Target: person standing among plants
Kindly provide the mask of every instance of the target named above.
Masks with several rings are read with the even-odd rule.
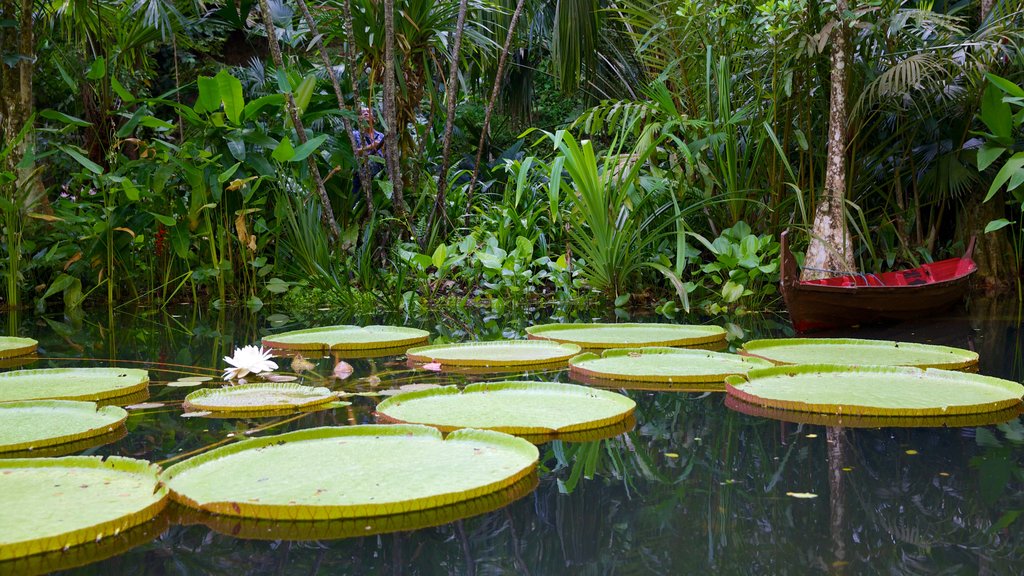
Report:
[[[370,108],[364,107],[360,110],[359,127],[353,130],[353,136],[357,147],[354,151],[357,161],[361,162],[364,156],[369,163],[368,170],[371,180],[381,171],[383,159],[382,147],[384,142],[384,135],[380,132],[375,130],[373,114]],[[353,184],[353,192],[357,194],[361,188],[361,182],[358,168],[354,173]],[[380,160],[371,157],[376,155]]]

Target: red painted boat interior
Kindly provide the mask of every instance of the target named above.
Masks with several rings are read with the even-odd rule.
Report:
[[[969,275],[977,269],[976,264],[970,257],[948,259],[928,264],[915,268],[889,272],[850,275],[809,281],[801,281],[800,285],[816,285],[842,287],[891,287],[924,285],[953,280]]]

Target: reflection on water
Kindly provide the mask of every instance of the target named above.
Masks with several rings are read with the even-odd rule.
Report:
[[[147,542],[112,549],[116,556],[74,570],[80,574],[428,574],[705,573],[769,574],[960,573],[1014,574],[1024,572],[1024,531],[1017,517],[1024,509],[1024,422],[1018,415],[997,426],[955,421],[938,428],[843,428],[831,423],[785,422],[727,409],[721,392],[625,390],[637,403],[635,429],[612,438],[581,443],[556,441],[541,445],[542,463],[538,488],[504,508],[434,527],[327,540],[258,540],[226,535],[249,536],[241,528],[173,523]],[[181,400],[193,388],[164,385],[185,376],[219,376],[224,355],[269,333],[298,328],[297,324],[270,327],[262,317],[216,313],[209,317],[192,308],[178,315],[152,312],[117,315],[111,325],[105,311],[70,320],[57,316],[19,318],[19,335],[39,339],[40,349],[32,368],[115,365],[149,368],[151,375],[150,401],[163,405],[130,412],[127,435],[115,442],[85,450],[85,454],[117,454],[168,463],[239,438],[320,426],[371,423],[378,392],[413,383],[446,384],[510,379],[509,374],[441,374],[409,368],[402,356],[371,358],[329,356],[308,358],[313,367],[298,374],[298,382],[347,392],[351,406],[281,417],[228,419],[182,418]],[[965,347],[981,354],[980,373],[1021,381],[1021,327],[1015,311],[990,302],[973,302],[974,310],[888,328],[867,328],[819,335],[893,339]],[[492,317],[455,325],[432,317],[416,323],[447,341],[463,340],[469,328],[483,339],[521,337],[525,325],[550,321],[548,312],[534,312],[501,326]],[[748,316],[735,320],[729,332],[745,339],[788,334],[779,319]],[[331,376],[338,359],[353,365],[354,373],[344,380]],[[568,381],[565,371],[544,371],[523,378]],[[374,318],[378,324],[402,319]]]

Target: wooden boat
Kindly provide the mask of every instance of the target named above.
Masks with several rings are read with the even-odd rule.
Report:
[[[834,277],[800,282],[795,260],[788,247],[787,230],[781,234],[781,270],[780,289],[794,326],[800,332],[829,328],[920,318],[949,307],[962,299],[968,287],[969,276],[978,269],[972,257],[975,241],[972,237],[963,256],[930,263],[916,268],[873,274],[838,274]]]

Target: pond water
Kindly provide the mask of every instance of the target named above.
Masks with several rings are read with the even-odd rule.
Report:
[[[1024,430],[1021,417],[999,425],[928,429],[854,429],[781,422],[731,411],[721,393],[626,391],[637,403],[635,430],[610,439],[583,443],[552,442],[541,446],[540,484],[529,494],[496,510],[434,527],[362,536],[310,529],[300,537],[260,525],[264,540],[234,537],[248,532],[236,525],[210,527],[170,515],[97,553],[108,558],[82,556],[73,574],[684,574],[705,572],[746,574],[871,573],[916,574],[1020,574],[1024,568]],[[317,426],[373,422],[374,397],[354,396],[352,406],[297,416],[262,419],[181,418],[181,401],[191,389],[163,385],[184,376],[219,376],[233,347],[256,343],[264,334],[302,327],[277,315],[186,310],[7,318],[8,332],[40,340],[39,359],[28,368],[117,365],[150,369],[152,406],[131,411],[125,438],[84,453],[124,455],[169,464],[195,452],[248,435],[264,435]],[[980,352],[980,373],[1022,381],[1022,334],[1016,304],[984,301],[937,319],[885,328],[857,329],[821,335],[895,339],[958,346]],[[569,381],[565,370],[503,375],[449,375],[410,370],[402,356],[347,360],[356,370],[347,380],[330,378],[336,358],[310,358],[317,367],[300,375],[300,382],[353,392],[374,392],[409,384],[511,379]],[[522,336],[526,325],[552,321],[549,311],[474,320],[429,319],[409,322],[449,341]],[[730,327],[734,346],[749,338],[792,335],[783,319],[747,315]],[[280,360],[282,374],[290,372],[288,359]],[[16,569],[0,563],[0,573]]]

